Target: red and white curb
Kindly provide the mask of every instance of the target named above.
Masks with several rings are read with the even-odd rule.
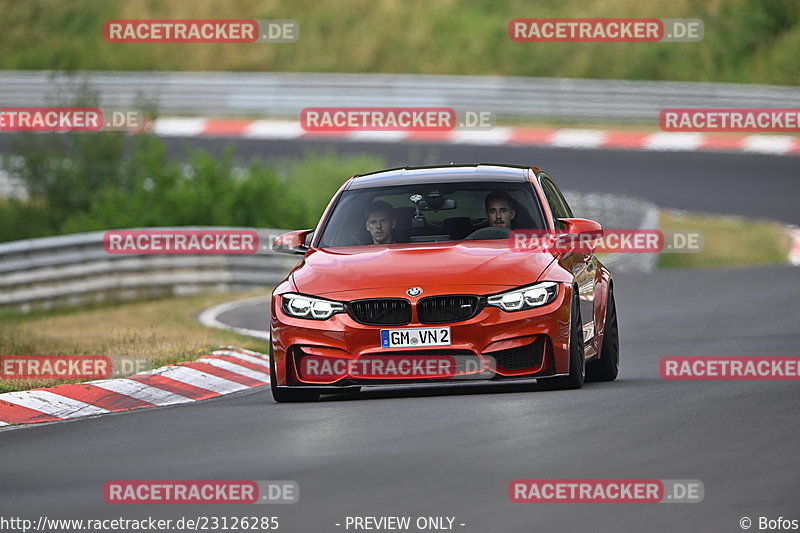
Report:
[[[0,394],[0,426],[58,421],[136,409],[185,403],[217,397],[247,389],[269,384],[269,359],[265,354],[231,347],[216,350],[210,355],[202,357],[195,361],[172,365],[134,375],[127,378],[98,380],[77,384],[66,384],[44,389],[38,389]]]
[[[796,266],[800,266],[800,228],[793,227],[789,229],[790,234],[792,242],[789,254],[789,261],[792,265]]]
[[[800,137],[784,135],[711,135],[702,133],[618,131],[610,130],[541,128],[521,127],[497,127],[486,130],[456,130],[437,132],[390,131],[312,132],[303,130],[299,121],[277,120],[247,120],[166,117],[154,120],[151,130],[157,135],[167,137],[235,137],[249,139],[287,140],[292,139],[327,139],[360,142],[422,142],[462,144],[518,146],[546,146],[585,149],[618,149],[660,151],[703,151],[755,153],[775,155],[800,155]]]

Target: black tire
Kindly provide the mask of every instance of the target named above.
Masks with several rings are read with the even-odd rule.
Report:
[[[583,331],[578,294],[575,288],[572,301],[570,335],[570,341],[569,345],[570,357],[569,375],[551,378],[544,378],[536,381],[542,390],[556,390],[577,389],[581,388],[585,380],[586,369],[584,352]]]
[[[272,346],[270,346],[270,386],[273,398],[275,402],[280,403],[311,402],[318,400],[320,396],[319,390],[311,389],[300,389],[278,388],[275,384],[274,376],[276,372],[274,363]]]
[[[615,301],[612,288],[608,294],[608,301],[606,310],[605,327],[604,337],[600,352],[600,358],[587,366],[587,380],[596,382],[605,381],[612,381],[616,379],[619,369],[619,349],[618,326]]]

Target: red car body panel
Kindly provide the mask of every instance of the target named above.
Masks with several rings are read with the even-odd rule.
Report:
[[[553,255],[510,250],[507,241],[471,241],[359,246],[324,250],[312,250],[293,272],[293,280],[299,292],[311,295],[325,295],[334,299],[335,293],[354,291],[354,279],[358,280],[356,285],[359,289],[380,288],[393,286],[402,287],[401,297],[405,297],[405,290],[411,285],[423,285],[442,284],[442,272],[438,265],[446,265],[459,275],[449,280],[448,285],[480,285],[495,286],[485,293],[498,292],[537,281],[540,275],[555,259]],[[427,288],[425,294],[430,295]]]

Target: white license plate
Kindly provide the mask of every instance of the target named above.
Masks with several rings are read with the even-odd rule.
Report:
[[[438,327],[436,328],[400,329],[387,329],[381,330],[381,348],[408,347],[443,346],[451,345],[450,327]]]

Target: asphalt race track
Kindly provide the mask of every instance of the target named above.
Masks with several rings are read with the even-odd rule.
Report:
[[[579,391],[544,392],[530,384],[399,388],[324,399],[314,404],[274,404],[266,388],[195,404],[0,431],[3,507],[19,517],[82,518],[278,515],[282,532],[344,531],[345,516],[453,516],[456,531],[475,532],[663,532],[740,532],[739,518],[750,517],[757,531],[759,517],[800,519],[800,471],[798,461],[800,391],[796,381],[667,382],[659,378],[658,363],[663,356],[797,356],[800,343],[800,269],[787,266],[744,269],[659,271],[649,274],[620,274],[615,277],[620,324],[622,368],[618,382],[587,385]],[[672,207],[763,217],[798,223],[799,158],[785,157],[453,146],[435,147],[447,159],[534,163],[550,171],[566,189],[627,192]],[[105,481],[128,479],[218,479],[295,480],[300,485],[300,501],[294,505],[249,506],[146,506],[105,504],[102,493]],[[507,497],[509,481],[527,478],[699,479],[705,486],[705,501],[694,504],[513,504]],[[219,318],[240,327],[264,327],[266,309],[233,310]],[[395,157],[409,146],[369,145]]]
[[[332,141],[281,141],[269,142],[235,139],[236,154],[246,162],[252,157],[302,156],[307,149],[322,152],[333,150],[342,153],[369,153],[381,156],[392,166],[487,162],[527,165],[534,164],[551,174],[562,189],[619,193],[650,200],[663,207],[756,217],[763,217],[800,225],[800,211],[797,200],[800,195],[800,156],[773,157],[760,154],[729,154],[702,152],[662,152],[606,150],[582,150],[548,147],[523,147],[441,144],[336,142]],[[197,139],[169,140],[175,154],[179,153],[181,146],[188,142],[218,154],[230,139]]]
[[[800,225],[800,156],[772,156],[760,154],[733,154],[701,152],[669,152],[605,150],[587,150],[547,147],[522,147],[448,144],[372,143],[309,140],[264,142],[259,140],[209,138],[169,139],[173,154],[179,154],[186,143],[220,154],[226,144],[234,142],[237,155],[245,162],[254,157],[302,156],[308,149],[323,153],[332,150],[342,153],[370,153],[383,157],[389,166],[487,162],[538,166],[553,176],[560,188],[584,191],[619,193],[652,201],[662,207],[764,218]]]

